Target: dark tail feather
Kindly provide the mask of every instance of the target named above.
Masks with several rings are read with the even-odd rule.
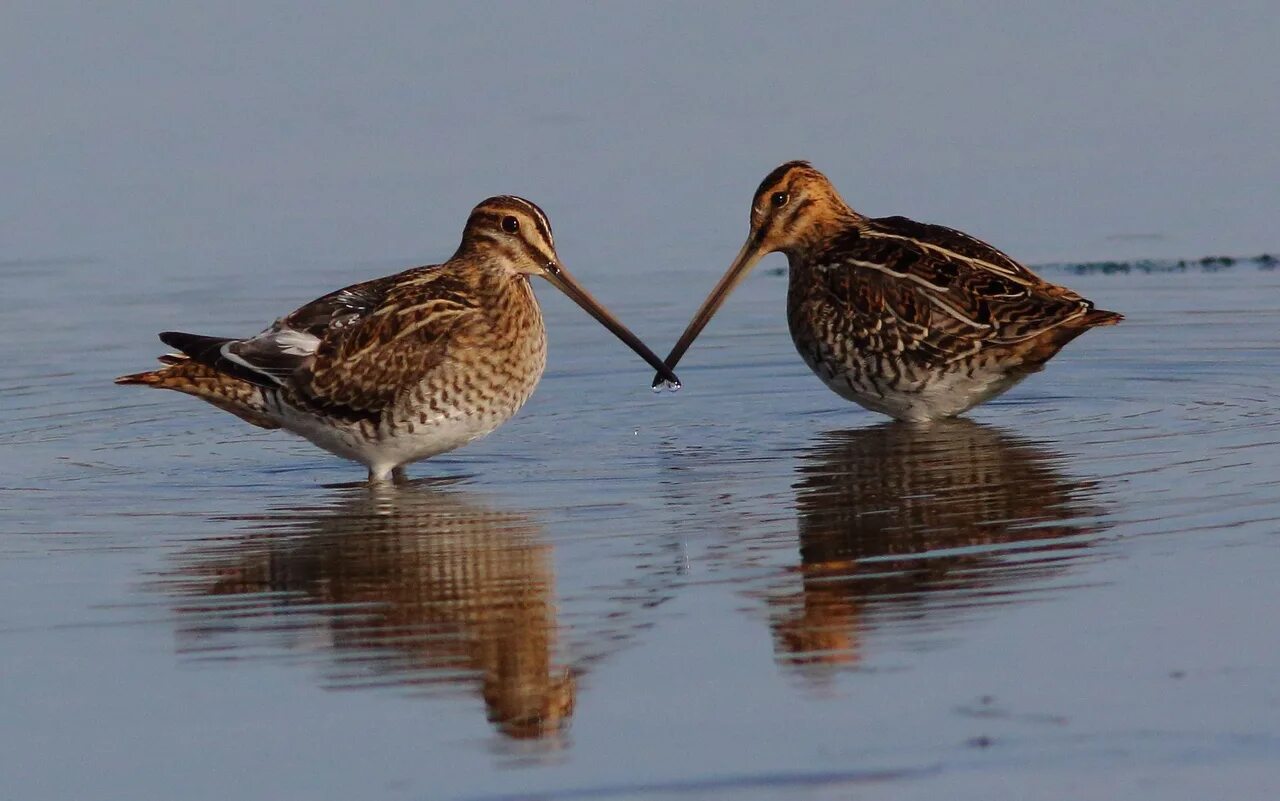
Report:
[[[194,362],[210,367],[220,372],[262,387],[270,387],[276,385],[263,373],[247,368],[242,364],[224,357],[221,350],[226,343],[236,341],[231,338],[207,336],[180,332],[163,332],[158,335],[162,342],[181,351]]]
[[[222,357],[220,348],[233,339],[170,331],[160,333],[159,337],[161,341],[185,354],[194,361],[213,367],[218,367],[217,363]]]

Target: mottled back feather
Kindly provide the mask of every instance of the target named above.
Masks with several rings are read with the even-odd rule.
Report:
[[[387,279],[378,302],[356,318],[337,317],[341,325],[331,325],[319,335],[320,342],[313,356],[294,375],[287,388],[303,406],[340,417],[353,418],[377,418],[393,403],[406,375],[424,374],[440,363],[465,328],[479,322],[477,299],[468,284],[455,274],[424,266]]]
[[[239,340],[173,332],[163,333],[160,338],[198,363],[264,388],[280,390],[300,407],[348,420],[377,420],[403,388],[402,376],[424,374],[442,361],[460,327],[476,320],[477,300],[466,280],[434,264],[346,287],[302,306],[252,338]]]
[[[1070,290],[1048,283],[1000,251],[959,231],[898,217],[865,220],[834,237],[798,271],[793,271],[791,314],[837,326],[854,341],[875,344],[874,350],[898,354],[923,366],[967,357],[984,348],[1018,346],[1059,327],[1069,329],[1072,337],[1097,322],[1089,317],[1093,305]]]

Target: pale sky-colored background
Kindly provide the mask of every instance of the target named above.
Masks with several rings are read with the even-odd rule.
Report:
[[[727,263],[745,231],[749,194],[767,171],[785,159],[808,158],[830,175],[852,205],[875,216],[899,213],[968,230],[1029,261],[1241,254],[1280,249],[1280,5],[1271,2],[977,3],[464,3],[8,3],[0,9],[0,261],[91,257],[124,272],[131,263],[172,264],[175,271],[280,267],[310,261],[437,261],[451,252],[468,208],[488,194],[524,194],[549,210],[566,263],[596,270],[640,270],[715,245],[725,259],[695,266],[694,294]]]

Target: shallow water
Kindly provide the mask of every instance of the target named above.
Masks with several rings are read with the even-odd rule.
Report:
[[[110,385],[163,350],[153,332],[176,325],[213,333],[247,332],[330,287],[402,266],[298,265],[266,275],[189,272],[158,284],[116,281],[111,263],[54,260],[0,264],[34,294],[0,316],[0,558],[0,798],[614,798],[1061,797],[1193,798],[1269,796],[1280,784],[1280,643],[1275,634],[1280,507],[1280,272],[1263,263],[1056,265],[1042,271],[1129,318],[1071,343],[1043,372],[962,420],[921,428],[892,425],[831,395],[800,365],[784,329],[784,278],[772,260],[742,287],[680,365],[684,391],[653,396],[646,367],[573,306],[540,285],[551,338],[551,367],[529,407],[489,439],[412,469],[413,485],[385,492],[352,485],[364,472],[280,433],[262,433],[187,397]],[[578,276],[658,351],[674,340],[726,254],[685,253],[698,270],[603,275],[578,265]],[[48,326],[49,308],[67,309],[64,325]]]

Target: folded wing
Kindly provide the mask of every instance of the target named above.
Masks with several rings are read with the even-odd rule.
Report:
[[[403,386],[406,375],[426,372],[442,360],[459,324],[465,322],[475,310],[459,280],[433,266],[346,287],[305,305],[250,339],[231,339],[176,332],[161,333],[161,339],[196,361],[256,385],[281,390],[299,406],[349,419],[377,419]]]
[[[831,244],[829,258],[819,259],[818,280],[802,302],[820,307],[807,312],[809,319],[823,319],[822,305],[829,303],[847,310],[842,318],[830,315],[833,324],[844,324],[853,341],[878,339],[881,352],[898,352],[931,363],[961,359],[985,347],[1016,346],[1059,328],[1077,331],[1099,323],[1091,303],[1070,290],[1044,281],[1031,271],[998,250],[957,230],[896,217],[869,220],[865,227],[851,230]]]

